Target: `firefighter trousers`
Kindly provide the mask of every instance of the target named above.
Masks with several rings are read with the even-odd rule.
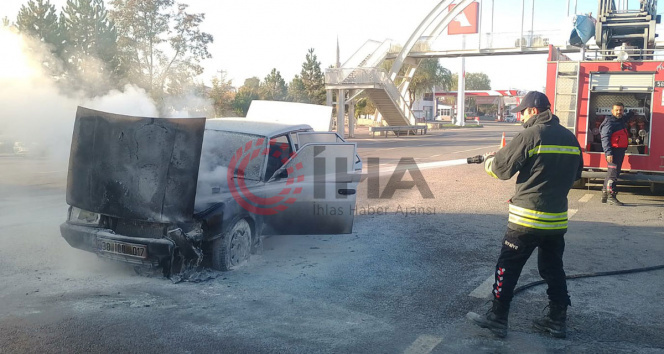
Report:
[[[626,149],[614,148],[613,151],[613,162],[608,164],[607,173],[602,190],[614,195],[617,191],[616,186],[621,171]]]
[[[562,259],[565,247],[564,232],[556,235],[541,235],[508,229],[504,237],[501,252],[495,270],[495,279],[493,287],[493,295],[495,299],[506,305],[510,303],[517,283],[524,265],[531,255],[535,248],[538,248],[538,267],[540,276],[545,280],[548,286],[547,293],[550,300],[556,303],[570,305],[570,299],[568,293]]]

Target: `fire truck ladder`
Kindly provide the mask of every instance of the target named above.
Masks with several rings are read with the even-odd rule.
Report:
[[[640,4],[639,9],[628,9],[628,1],[618,1],[618,7],[615,0],[599,0],[598,21],[596,25],[596,44],[604,51],[611,50],[624,44],[635,47],[641,50],[646,50],[654,48],[655,42],[655,27],[659,20],[656,9],[657,0],[639,0]]]
[[[556,77],[556,91],[554,105],[555,114],[558,116],[562,125],[573,131],[575,126],[577,114],[578,100],[579,72],[579,62],[573,61],[559,61]]]

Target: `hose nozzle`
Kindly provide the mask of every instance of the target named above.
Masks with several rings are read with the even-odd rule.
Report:
[[[470,164],[480,164],[484,162],[484,156],[482,155],[478,155],[476,156],[475,156],[467,158],[467,163]]]

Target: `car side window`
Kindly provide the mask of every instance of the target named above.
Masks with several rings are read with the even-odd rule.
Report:
[[[275,137],[270,139],[268,146],[267,166],[265,176],[266,181],[270,179],[278,169],[282,167],[288,160],[292,156],[292,151],[290,143],[288,138],[285,134],[281,136]]]

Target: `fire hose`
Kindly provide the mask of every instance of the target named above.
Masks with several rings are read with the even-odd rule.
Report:
[[[564,278],[569,279],[576,279],[594,277],[599,277],[603,276],[627,274],[644,272],[662,269],[664,269],[664,264],[656,266],[635,268],[631,269],[618,270],[612,271],[596,272],[568,275]],[[525,290],[538,285],[544,284],[547,282],[544,280],[538,280],[515,288],[514,295]],[[471,157],[467,158],[467,164],[479,164],[484,162],[484,155],[478,155]]]
[[[568,275],[564,278],[569,279],[574,279],[605,276],[614,275],[637,273],[651,271],[655,270],[664,269],[664,264],[656,266],[628,269],[612,271],[598,272],[584,273],[580,274]],[[515,288],[514,293],[515,295],[520,292],[529,288],[546,283],[546,280],[539,280]]]

